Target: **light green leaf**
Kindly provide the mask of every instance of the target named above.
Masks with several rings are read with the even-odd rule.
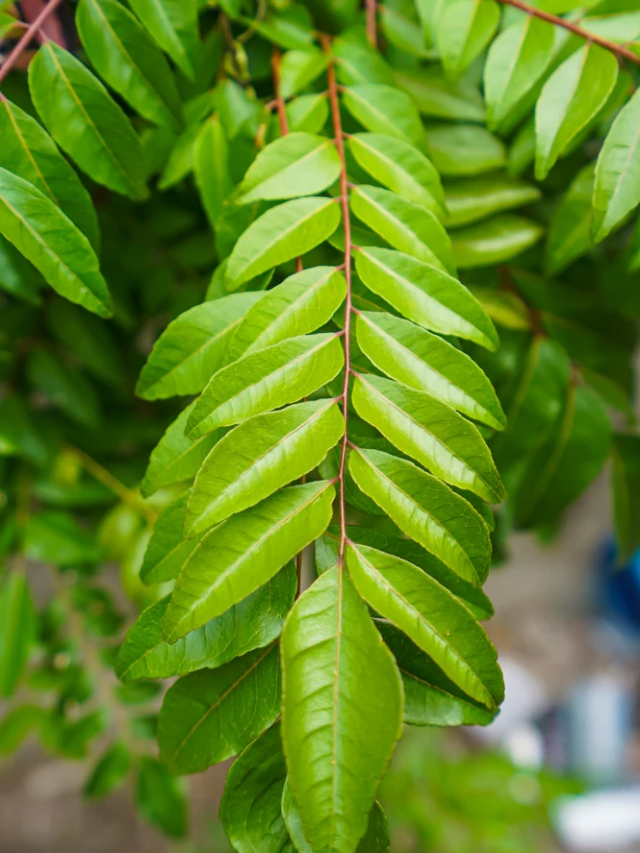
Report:
[[[280,670],[279,651],[276,643],[265,649],[257,649],[216,669],[204,669],[181,678],[169,690],[164,699],[158,722],[158,737],[161,759],[173,773],[186,774],[204,771],[208,767],[238,754],[278,718],[280,711]]]
[[[293,604],[297,588],[297,573],[293,563],[289,563],[264,585],[236,605],[171,645],[162,638],[162,624],[170,600],[168,596],[145,610],[129,630],[116,660],[116,675],[126,683],[141,679],[167,678],[206,668],[216,668],[254,649],[267,646],[280,635],[287,614]]]
[[[306,50],[290,50],[283,55],[280,65],[280,93],[283,98],[288,99],[294,96],[317,78],[327,67],[329,60],[329,55],[321,50],[314,48]]]
[[[203,205],[212,229],[216,228],[216,224],[224,208],[224,202],[230,197],[233,187],[233,183],[230,171],[230,158],[229,145],[217,113],[205,123],[197,137],[193,154],[193,163],[196,181]]]
[[[534,221],[513,214],[503,213],[482,222],[461,228],[451,233],[454,258],[457,266],[464,269],[478,267],[491,266],[505,262],[521,254],[540,240],[544,230]]]
[[[594,194],[593,199],[594,214],[593,219],[593,233],[595,241],[599,242],[623,221],[629,212],[640,203],[640,93],[636,92],[619,113],[605,140],[596,165]]]
[[[158,190],[164,191],[179,183],[194,170],[196,148],[202,129],[199,124],[194,124],[174,141],[158,182]]]
[[[230,343],[226,362],[232,362],[241,357],[289,339],[310,333],[327,323],[343,302],[346,292],[346,282],[343,275],[332,267],[320,266],[304,270],[289,277],[279,285],[266,293],[258,304],[249,309]]]
[[[261,293],[250,292],[230,295],[214,301],[205,302],[190,309],[171,322],[156,342],[137,383],[136,394],[147,400],[160,399],[177,395],[195,394],[201,391],[223,363],[229,343],[248,309],[262,297]]]
[[[236,424],[251,417],[300,400],[324,385],[336,376],[345,361],[339,337],[333,334],[318,334],[290,339],[250,354],[220,370],[211,380],[196,403],[187,424],[187,434],[193,438],[221,426]]]
[[[630,559],[640,546],[640,437],[632,434],[617,434],[612,445],[612,478],[615,524],[619,555],[619,560],[623,562]]]
[[[453,277],[433,266],[429,265],[402,253],[381,248],[361,248],[356,254],[356,268],[359,276],[368,288],[382,297],[406,317],[430,330],[443,334],[456,335],[475,342],[491,350],[495,350],[499,342],[492,323],[471,293]]]
[[[484,73],[484,83],[487,106],[487,122],[491,130],[497,128],[524,100],[534,89],[548,69],[554,53],[554,26],[532,15],[527,15],[523,20],[505,29],[492,44],[487,57]]]
[[[353,404],[359,416],[375,427],[400,450],[418,461],[440,479],[453,485],[477,494],[489,503],[499,503],[507,497],[488,449],[477,428],[447,406],[428,394],[409,388],[394,381],[372,375],[358,375],[354,383],[352,395]]]
[[[425,135],[420,117],[410,96],[391,86],[376,84],[364,84],[348,87],[343,91],[342,102],[351,115],[367,130],[377,134],[383,134],[403,140],[419,148],[424,145]]]
[[[594,196],[594,164],[587,164],[576,176],[557,206],[550,221],[545,250],[545,265],[547,273],[552,276],[557,275],[577,259],[587,253],[592,247],[592,223],[594,219],[594,210],[592,206],[592,200]]]
[[[141,116],[158,125],[180,130],[182,125],[182,106],[176,83],[168,63],[153,40],[130,12],[120,3],[115,0],[82,0],[76,11],[76,23],[80,37],[91,63],[103,79],[129,103]]]
[[[195,79],[201,46],[199,38],[197,14],[197,3],[193,0],[130,0],[131,7],[146,28],[162,48],[174,61],[189,79]]]
[[[0,724],[0,755],[6,756],[15,753],[32,731],[39,729],[46,720],[47,712],[40,706],[36,705],[16,704],[13,709],[4,714]]]
[[[320,481],[303,485],[289,487],[268,498],[256,506],[230,518],[208,533],[182,569],[165,616],[163,632],[166,640],[172,643],[229,609],[267,582],[281,568],[307,545],[323,533],[329,523],[335,490],[330,482]]]
[[[498,325],[510,329],[530,329],[532,325],[532,316],[527,306],[517,294],[511,291],[501,290],[490,287],[484,287],[475,285],[468,288],[478,300],[490,318]]]
[[[29,87],[34,104],[44,124],[60,147],[95,181],[116,192],[138,199],[145,199],[148,195],[145,183],[145,169],[141,143],[129,120],[96,77],[78,60],[50,40],[39,49],[29,68]]]
[[[533,203],[542,197],[539,189],[519,178],[503,174],[493,174],[449,183],[445,187],[446,204],[448,212],[446,227],[453,228],[480,220],[498,212]]]
[[[453,571],[472,584],[477,585],[486,579],[491,551],[488,527],[469,503],[438,480],[409,462],[379,451],[357,449],[349,455],[349,469],[358,487],[381,507],[405,534],[439,559]]]
[[[99,270],[99,262],[88,240],[54,203],[41,193],[34,185],[0,167],[0,232],[37,268],[54,290],[74,302],[103,317],[111,317],[111,300],[106,283]]]
[[[269,210],[252,223],[239,239],[230,257],[227,269],[227,289],[236,289],[244,282],[288,260],[304,254],[327,239],[337,229],[341,216],[340,208],[335,199],[314,197],[291,200]]]
[[[317,134],[322,130],[326,123],[329,113],[328,98],[323,95],[313,95],[309,94],[298,97],[286,104],[286,112],[290,132],[306,132],[312,134]]]
[[[7,698],[12,696],[21,678],[31,650],[31,646],[36,634],[36,617],[27,580],[23,572],[14,569],[4,578],[0,591],[0,697]]]
[[[187,831],[187,806],[181,785],[168,769],[151,757],[144,756],[140,760],[135,796],[136,809],[144,819],[167,835],[172,838],[183,838]]]
[[[493,0],[447,0],[438,16],[436,31],[436,40],[442,63],[448,74],[455,78],[459,76],[485,48],[493,36],[498,26],[500,18],[500,6]]]
[[[326,572],[301,596],[288,617],[281,640],[283,675],[282,732],[292,794],[302,819],[306,839],[316,853],[347,853],[355,850],[366,830],[377,787],[392,754],[401,729],[403,699],[400,678],[392,657],[374,627],[366,608],[343,569],[333,568]]]
[[[412,388],[428,393],[465,415],[498,430],[505,428],[506,420],[502,408],[487,377],[469,356],[442,339],[407,321],[382,312],[363,312],[358,315],[356,323],[357,342],[366,356],[381,370],[394,379]]]
[[[352,188],[350,195],[351,210],[360,220],[379,234],[393,247],[424,262],[443,269],[453,274],[455,270],[449,237],[438,219],[431,211],[416,203],[386,190],[371,186],[359,185]]]
[[[388,619],[410,637],[416,645],[430,656],[449,678],[470,697],[492,709],[504,696],[504,686],[497,660],[497,653],[484,631],[467,608],[447,590],[413,564],[369,547],[350,544],[347,548],[347,563],[350,575],[359,593],[376,612]]]
[[[330,449],[337,444],[344,431],[344,420],[336,403],[330,399],[298,404],[279,411],[257,416],[231,430],[213,449],[198,472],[189,501],[185,525],[185,533],[191,537],[232,515],[250,507],[307,473],[320,464]]]
[[[460,125],[441,124],[427,126],[428,153],[436,169],[442,176],[466,176],[480,174],[502,168],[506,163],[506,154],[504,144],[484,128],[472,125]]]
[[[536,106],[536,160],[535,171],[537,180],[543,180],[556,162],[579,132],[596,116],[605,104],[615,85],[619,68],[617,58],[609,51],[592,43],[588,43],[562,63],[546,82]]]
[[[221,437],[224,431],[220,430],[194,439],[188,438],[185,434],[186,425],[196,405],[195,401],[188,406],[168,428],[160,441],[151,454],[149,464],[141,485],[142,494],[147,498],[160,488],[189,480],[194,477],[210,450]]]
[[[140,579],[147,584],[163,583],[177,577],[181,568],[200,541],[201,536],[185,540],[184,523],[190,492],[189,490],[162,511],[155,522],[140,571]]]
[[[444,196],[438,173],[427,157],[415,148],[404,141],[379,133],[358,133],[350,136],[348,140],[349,149],[360,166],[378,181],[402,197],[415,202],[440,215],[444,213]]]
[[[395,82],[411,96],[419,111],[426,116],[459,121],[484,122],[485,112],[482,98],[476,86],[465,77],[457,81],[452,81],[445,76],[441,67],[435,63],[421,68],[409,69],[397,69],[394,74]]]
[[[0,166],[31,183],[53,202],[59,206],[63,212],[89,240],[97,252],[100,242],[99,227],[94,207],[89,194],[80,181],[76,173],[65,160],[48,134],[36,120],[7,99],[0,99],[0,136],[2,143],[0,154]]]

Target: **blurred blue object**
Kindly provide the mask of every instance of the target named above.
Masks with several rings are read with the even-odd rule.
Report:
[[[623,564],[618,563],[615,541],[611,538],[603,545],[598,559],[596,579],[596,605],[599,611],[615,625],[617,629],[631,632],[640,642],[640,550],[627,562]]]

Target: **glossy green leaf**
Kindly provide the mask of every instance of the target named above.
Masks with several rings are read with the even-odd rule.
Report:
[[[403,532],[439,559],[453,571],[474,585],[485,581],[488,570],[491,550],[488,527],[470,504],[438,480],[409,462],[379,451],[357,449],[350,454],[349,461],[350,472],[359,488],[376,502],[391,518]]]
[[[136,808],[145,820],[173,839],[185,837],[187,830],[187,807],[181,786],[168,769],[152,758],[145,756],[140,759],[135,795]]]
[[[130,754],[128,749],[123,743],[117,742],[105,751],[101,756],[84,786],[83,793],[87,798],[102,798],[121,786],[126,780],[130,767]]]
[[[504,167],[506,160],[505,148],[502,142],[482,127],[461,124],[457,125],[441,124],[427,126],[428,152],[435,167],[442,176],[467,176],[485,173]]]
[[[536,222],[514,214],[502,213],[484,221],[458,229],[451,234],[455,262],[459,268],[483,267],[503,263],[521,254],[539,241],[543,234],[543,229]]]
[[[330,320],[342,303],[346,294],[346,284],[343,274],[331,267],[321,266],[304,270],[289,277],[279,285],[266,293],[258,304],[249,309],[230,343],[227,358],[228,363],[241,357],[289,339],[313,332]]]
[[[177,681],[166,694],[159,717],[158,736],[161,759],[173,773],[183,774],[199,772],[239,753],[276,720],[280,712],[280,663],[278,646],[274,643],[266,649],[257,649],[216,669],[205,669],[186,676]]]
[[[255,649],[267,646],[280,635],[287,614],[293,604],[297,588],[297,574],[293,563],[289,563],[265,584],[236,605],[170,646],[162,637],[162,624],[170,598],[166,597],[145,610],[129,630],[116,660],[116,675],[125,682],[151,678],[166,678],[208,668],[216,668]]]
[[[329,115],[328,99],[323,95],[309,95],[299,96],[286,104],[286,113],[290,132],[304,132],[312,134],[318,134],[325,125]]]
[[[196,0],[129,0],[132,9],[155,40],[172,59],[189,79],[195,79],[197,64],[201,47],[199,39]]]
[[[536,106],[536,179],[543,180],[556,162],[579,132],[595,117],[605,104],[615,85],[619,69],[618,62],[614,54],[590,42],[573,54],[561,64],[546,82]]]
[[[177,87],[169,65],[154,41],[131,13],[120,3],[115,0],[82,0],[77,9],[76,22],[82,43],[93,66],[104,80],[116,91],[142,116],[158,125],[180,130],[182,123],[182,109]]]
[[[506,420],[503,411],[489,380],[470,357],[441,338],[434,335],[405,320],[380,312],[362,312],[357,317],[356,328],[358,344],[373,364],[392,378],[405,385],[433,396],[465,415],[498,430],[505,428]]]
[[[450,240],[439,220],[431,211],[416,203],[387,190],[372,186],[361,185],[353,187],[350,196],[351,211],[364,223],[385,239],[394,248],[419,260],[443,269],[453,274],[455,270]]]
[[[359,593],[376,612],[388,619],[410,637],[416,645],[428,654],[451,680],[470,697],[490,708],[501,701],[504,695],[504,685],[497,662],[497,653],[484,631],[464,605],[423,571],[406,561],[362,545],[347,545],[347,563],[350,575]]]
[[[193,152],[193,163],[196,181],[207,217],[212,228],[216,227],[217,222],[224,209],[224,202],[230,197],[233,187],[233,183],[230,171],[230,157],[229,144],[217,113],[207,121],[198,134]]]
[[[367,83],[346,88],[343,92],[342,101],[347,110],[367,130],[377,134],[382,134],[398,138],[420,148],[424,143],[424,131],[420,117],[414,104],[409,96],[393,87],[385,85]]]
[[[250,507],[317,467],[331,448],[337,444],[344,431],[344,420],[336,403],[330,399],[298,404],[279,411],[257,416],[231,430],[213,449],[198,472],[188,505],[185,527],[186,534],[192,536],[233,515]]]
[[[236,203],[246,204],[261,200],[273,200],[288,199],[320,193],[332,185],[340,176],[341,162],[333,140],[306,133],[294,132],[272,142],[261,152],[252,164],[237,191]]]
[[[145,399],[151,400],[180,395],[196,394],[202,390],[223,363],[230,341],[248,309],[260,299],[263,294],[252,292],[231,295],[218,300],[206,302],[195,306],[182,314],[167,327],[156,342],[137,383],[136,393]]]
[[[185,539],[184,530],[184,523],[190,491],[187,491],[162,511],[155,522],[140,571],[140,577],[143,582],[149,584],[161,583],[174,579],[178,574],[182,566],[198,544],[201,537]]]
[[[494,174],[450,183],[445,186],[446,203],[448,214],[446,221],[447,227],[453,228],[480,220],[498,212],[533,203],[542,197],[539,189],[519,178],[506,175]]]
[[[354,851],[365,832],[378,785],[400,734],[403,698],[400,678],[392,658],[375,629],[366,608],[343,569],[333,568],[322,575],[298,600],[287,621],[281,640],[283,675],[282,732],[292,794],[301,816],[307,841],[317,853]]]
[[[593,235],[596,242],[600,241],[622,222],[630,211],[640,203],[640,116],[640,96],[637,92],[620,112],[607,136],[597,161],[593,202]]]
[[[0,588],[0,696],[6,698],[12,696],[21,678],[31,650],[32,643],[35,639],[36,627],[36,617],[28,584],[24,573],[14,570],[5,577]]]
[[[116,192],[143,200],[148,194],[145,184],[145,170],[141,144],[129,120],[96,77],[77,59],[50,40],[39,50],[29,69],[29,87],[34,104],[44,124],[57,143],[91,179]]]
[[[594,188],[594,167],[590,163],[578,173],[553,213],[549,227],[545,249],[545,264],[548,274],[557,275],[574,261],[588,252],[592,247],[592,225],[594,218],[592,203]]]
[[[329,58],[328,54],[318,49],[308,50],[290,50],[283,55],[280,65],[280,93],[283,98],[289,99],[305,88],[324,72],[328,64]]]
[[[150,460],[141,487],[142,494],[148,497],[162,487],[190,480],[197,472],[211,449],[223,434],[222,430],[206,434],[193,439],[185,435],[186,425],[196,405],[195,402],[188,406],[168,428],[155,449],[151,453]]]
[[[492,0],[447,0],[438,15],[436,31],[436,40],[441,60],[446,71],[453,77],[459,76],[485,48],[493,36],[498,26],[500,18],[500,5]]]
[[[99,247],[100,235],[96,214],[89,194],[42,126],[32,117],[7,99],[0,99],[0,137],[3,143],[0,153],[0,166],[31,183],[53,202],[59,206],[63,212],[89,240],[97,252]]]
[[[187,434],[192,437],[209,432],[219,426],[236,424],[251,417],[300,400],[324,385],[336,376],[343,364],[344,357],[339,338],[332,333],[293,338],[250,354],[220,370],[212,379],[197,402],[187,423]]]
[[[53,289],[67,298],[104,317],[111,316],[111,300],[107,285],[99,270],[98,260],[89,241],[56,205],[32,184],[0,167],[0,233],[12,243],[40,272]]]
[[[380,133],[358,133],[350,136],[348,140],[349,149],[360,166],[378,181],[400,196],[423,206],[439,215],[444,212],[444,196],[438,173],[431,162],[426,156],[404,140]]]
[[[230,257],[227,269],[227,288],[232,290],[263,272],[293,258],[304,254],[328,238],[337,228],[341,217],[340,208],[334,199],[311,197],[289,201],[269,210],[252,223],[239,239]]]
[[[330,482],[320,481],[303,485],[289,487],[222,523],[207,534],[182,569],[165,616],[163,634],[170,644],[226,611],[263,585],[308,544],[324,532],[329,522],[335,489]]]
[[[488,54],[484,72],[485,95],[487,103],[487,123],[492,130],[498,127],[524,100],[534,89],[549,67],[554,51],[554,29],[552,25],[530,14],[521,21],[516,23],[504,30],[492,44]]]
[[[400,252],[376,248],[361,248],[356,254],[356,268],[359,276],[368,288],[382,297],[406,317],[430,330],[443,334],[455,335],[475,342],[491,350],[497,349],[498,339],[494,327],[475,298],[454,278],[445,272]]]
[[[354,407],[360,416],[375,427],[400,450],[418,461],[440,479],[460,488],[469,490],[491,503],[499,503],[507,497],[487,446],[476,428],[448,406],[423,392],[412,389],[391,380],[371,375],[359,375],[354,382],[352,397]]]
[[[617,434],[614,439],[612,447],[612,480],[616,534],[620,561],[625,561],[631,558],[640,546],[640,439],[637,435],[627,434]]]

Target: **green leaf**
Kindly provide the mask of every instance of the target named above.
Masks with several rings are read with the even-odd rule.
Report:
[[[424,145],[425,135],[421,120],[414,103],[408,95],[391,86],[376,84],[365,84],[348,87],[343,91],[342,102],[351,115],[367,130],[377,134],[382,134],[397,138],[419,148]]]
[[[636,435],[617,434],[614,439],[612,447],[612,477],[615,524],[620,563],[630,559],[640,546],[640,438]]]
[[[184,539],[184,524],[187,506],[191,491],[190,489],[162,511],[155,522],[144,556],[144,560],[140,569],[140,579],[147,584],[162,583],[176,578],[181,568],[198,544],[202,537]]]
[[[521,254],[540,240],[544,230],[535,222],[513,214],[505,213],[495,216],[485,221],[464,227],[452,232],[452,245],[455,262],[459,268],[469,268],[491,266],[505,262]]]
[[[98,222],[91,198],[74,171],[60,153],[50,137],[36,120],[7,99],[0,99],[0,137],[3,143],[0,153],[0,166],[31,183],[61,209],[64,213],[89,240],[97,252],[99,247],[100,237]]]
[[[69,513],[52,510],[44,510],[29,518],[24,534],[24,552],[30,559],[56,565],[62,568],[95,564],[101,558],[101,552],[93,534],[79,526]]]
[[[130,769],[130,754],[128,749],[123,743],[117,742],[112,745],[102,754],[86,782],[83,789],[84,796],[91,799],[104,797],[120,787],[125,781]]]
[[[477,428],[449,407],[426,393],[409,388],[394,381],[372,375],[358,375],[354,382],[352,395],[353,405],[360,417],[375,427],[400,450],[418,461],[440,479],[453,485],[477,494],[489,503],[500,503],[506,495],[488,449]]]
[[[505,29],[492,44],[487,57],[484,73],[484,83],[487,106],[487,122],[491,130],[497,128],[525,99],[535,88],[549,67],[554,53],[554,26],[532,15],[527,15],[523,20]]]
[[[229,259],[227,270],[227,289],[232,290],[259,274],[293,258],[304,254],[327,239],[337,229],[341,216],[340,208],[335,199],[312,197],[289,201],[269,210],[252,223],[239,239]]]
[[[500,6],[492,0],[448,0],[443,6],[437,20],[436,40],[443,67],[453,77],[458,77],[486,47],[497,29],[500,19]]]
[[[37,305],[41,303],[40,290],[43,282],[40,275],[34,268],[13,245],[0,234],[0,289],[19,300],[32,305]]]
[[[237,330],[229,346],[227,361],[232,362],[244,356],[294,337],[298,337],[314,331],[328,322],[341,305],[346,294],[346,282],[343,275],[332,267],[320,266],[304,270],[289,277],[279,285],[266,293],[258,304],[249,309]]]
[[[433,396],[465,415],[498,430],[505,428],[506,420],[503,411],[489,380],[471,358],[444,340],[424,330],[405,320],[380,312],[363,312],[358,315],[356,323],[357,342],[366,356],[383,372],[405,385]]]
[[[338,179],[341,169],[341,161],[333,140],[307,133],[295,132],[278,139],[266,146],[251,165],[238,189],[234,201],[239,204],[246,204],[261,200],[275,200],[288,199],[317,194],[328,188]]]
[[[307,545],[323,533],[329,523],[335,490],[330,482],[321,481],[289,487],[222,523],[207,534],[180,572],[164,621],[164,637],[170,644],[229,609],[267,582],[281,568]]]
[[[442,124],[427,126],[428,153],[436,169],[441,175],[458,177],[476,175],[503,168],[506,164],[506,154],[504,144],[484,128],[471,125],[458,125]]]
[[[396,69],[394,76],[395,82],[411,96],[419,111],[426,116],[459,121],[484,122],[485,112],[482,97],[476,86],[465,76],[461,80],[453,81],[446,77],[441,67],[435,63],[419,68]]]
[[[163,619],[170,600],[169,595],[145,610],[129,630],[116,660],[116,675],[126,683],[147,678],[166,678],[208,668],[216,668],[254,649],[267,646],[280,635],[287,614],[292,606],[297,589],[297,574],[293,563],[289,563],[264,585],[236,605],[171,645],[164,641],[162,634]]]
[[[596,242],[600,241],[622,222],[630,211],[640,203],[640,95],[637,91],[619,113],[606,138],[597,161],[593,202],[594,211],[593,222],[593,235]]]
[[[186,425],[196,405],[195,401],[188,406],[168,428],[155,449],[151,453],[149,464],[141,485],[141,492],[145,497],[149,497],[160,488],[189,480],[193,478],[211,449],[222,436],[224,431],[220,430],[192,439],[185,435]]]
[[[535,202],[542,197],[539,189],[519,178],[500,174],[455,181],[445,186],[446,203],[448,214],[446,222],[447,227],[453,228],[483,219],[495,213]]]
[[[0,592],[0,697],[7,698],[13,695],[22,675],[29,656],[36,631],[36,617],[27,580],[23,572],[14,570],[4,578]]]
[[[135,794],[135,803],[137,809],[145,820],[172,838],[183,838],[187,832],[187,805],[180,784],[168,770],[152,758],[145,756],[140,761]]]
[[[197,137],[193,154],[193,162],[196,181],[207,217],[212,228],[215,229],[219,217],[224,209],[224,202],[230,197],[233,187],[233,183],[230,171],[230,155],[228,141],[217,113],[205,123]]]
[[[120,3],[115,0],[82,0],[77,9],[76,22],[81,40],[91,63],[103,79],[116,91],[142,116],[155,124],[180,131],[182,124],[182,105],[174,77],[166,60],[153,40],[130,12]]]
[[[237,853],[296,853],[290,841],[281,810],[282,793],[287,771],[281,743],[280,727],[277,723],[247,747],[230,768],[220,806],[220,817],[228,837]]]
[[[41,273],[53,289],[67,298],[104,317],[111,316],[111,301],[107,285],[99,270],[99,262],[89,241],[65,215],[61,210],[32,184],[0,167],[0,231]]]
[[[185,525],[186,534],[192,536],[233,515],[252,506],[317,467],[344,434],[344,419],[334,400],[323,400],[298,404],[279,411],[257,416],[233,429],[213,448],[197,475],[189,500]]]
[[[167,327],[156,342],[137,383],[135,394],[149,400],[160,399],[178,395],[199,394],[223,363],[230,341],[248,309],[262,297],[261,293],[252,292],[236,294],[197,305],[182,314]]]
[[[286,99],[291,98],[315,80],[327,67],[330,55],[316,48],[305,50],[290,50],[283,55],[280,65],[280,95]]]
[[[405,696],[404,722],[411,725],[434,726],[487,725],[495,718],[496,711],[476,703],[464,694],[424,652],[419,648],[403,633],[388,622],[376,621],[377,627],[394,656],[402,677]]]
[[[562,63],[546,82],[536,106],[536,160],[535,171],[537,180],[543,180],[556,162],[579,132],[596,116],[605,104],[615,85],[619,68],[617,59],[614,54],[592,43],[588,43]]]
[[[198,33],[197,4],[194,0],[130,0],[131,7],[146,28],[160,46],[174,61],[186,76],[191,80],[195,79],[201,46]]]
[[[403,140],[379,133],[358,133],[350,136],[348,140],[349,149],[359,165],[375,179],[400,196],[421,205],[439,215],[444,214],[444,195],[438,173],[428,158],[421,152]]]
[[[351,544],[347,546],[347,563],[350,575],[359,593],[376,612],[388,619],[410,637],[416,645],[430,656],[449,678],[470,697],[490,708],[501,701],[504,695],[504,686],[497,660],[497,653],[484,631],[467,608],[448,591],[420,569],[408,562],[369,547]]]
[[[10,755],[16,752],[31,732],[40,728],[44,721],[47,713],[42,707],[35,705],[16,705],[13,709],[4,715],[0,724],[0,755]]]
[[[488,527],[469,503],[445,485],[410,462],[379,451],[356,449],[349,455],[349,469],[358,487],[381,507],[404,533],[436,557],[457,574],[475,586],[485,581],[488,570],[491,550]]]
[[[344,357],[339,338],[334,334],[318,334],[290,339],[250,354],[220,370],[212,379],[197,402],[187,423],[187,434],[193,438],[220,426],[236,424],[251,417],[300,400],[324,385],[336,376],[343,364]]]
[[[350,195],[350,206],[353,213],[364,223],[385,239],[394,248],[419,260],[454,274],[455,270],[449,237],[437,217],[418,203],[408,200],[392,192],[372,186],[361,185],[352,187]]]
[[[91,179],[116,192],[138,199],[145,199],[148,194],[145,184],[145,169],[141,143],[129,120],[96,77],[74,57],[50,40],[37,53],[29,68],[29,87],[34,104],[45,126],[59,145]]]
[[[577,259],[587,253],[592,247],[592,224],[594,217],[592,202],[594,191],[594,164],[587,164],[576,176],[557,206],[550,221],[545,250],[545,265],[547,273],[552,276],[557,275]]]
[[[323,574],[298,600],[288,618],[281,640],[283,675],[282,733],[292,793],[302,819],[306,838],[315,852],[354,851],[365,832],[378,785],[400,734],[403,698],[400,678],[392,658],[375,629],[366,608],[343,570],[333,568]]]
[[[181,678],[167,692],[159,716],[158,737],[161,759],[173,773],[184,774],[199,772],[239,753],[276,720],[280,713],[280,669],[279,650],[276,643],[265,649],[257,649],[217,669],[204,669]]]
[[[319,133],[325,125],[329,114],[328,99],[323,95],[313,95],[309,94],[298,97],[286,104],[286,113],[290,132],[304,132],[312,134]]]
[[[439,269],[400,252],[377,248],[361,248],[356,254],[356,268],[359,276],[368,288],[382,297],[406,317],[428,329],[443,334],[455,335],[475,342],[491,350],[495,350],[499,342],[492,323],[471,293],[453,277]]]

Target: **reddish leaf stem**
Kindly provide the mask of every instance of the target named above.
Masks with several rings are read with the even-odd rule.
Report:
[[[366,20],[366,29],[368,42],[372,48],[377,49],[377,4],[376,0],[365,0]]]
[[[40,13],[30,25],[0,68],[0,82],[2,82],[46,21],[53,13],[63,0],[50,0]]]
[[[272,71],[275,97],[274,99],[279,121],[281,133],[284,136],[289,133],[285,102],[280,91],[280,64],[281,56],[279,51],[274,50],[272,56]]]
[[[511,6],[551,24],[565,29],[580,37],[613,53],[620,59],[624,59],[640,65],[640,57],[635,55],[632,51],[588,31],[573,22],[531,6],[521,0],[497,0],[501,4]]]

